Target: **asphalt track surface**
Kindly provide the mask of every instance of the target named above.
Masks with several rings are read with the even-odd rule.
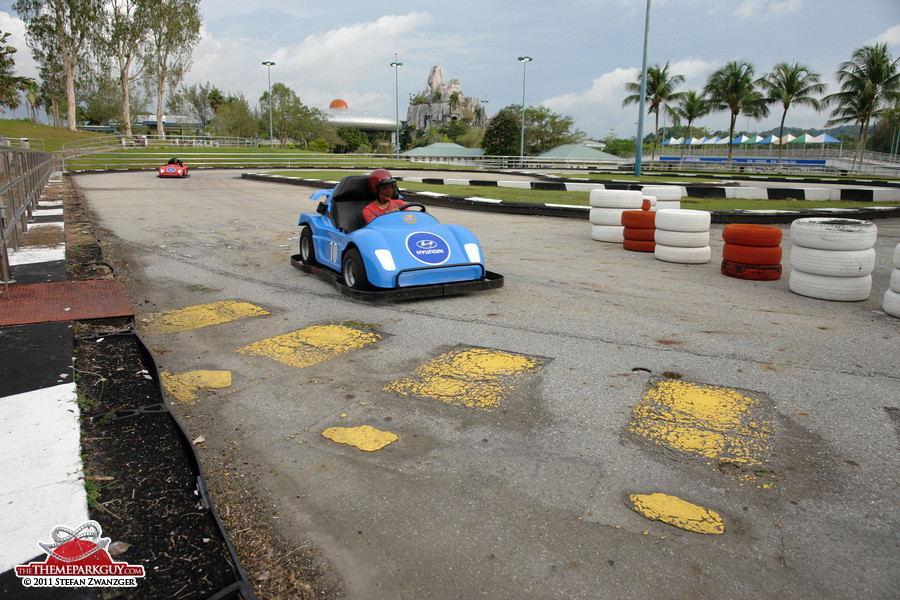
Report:
[[[354,301],[289,265],[298,243],[297,215],[315,208],[308,188],[242,180],[237,172],[194,171],[188,180],[159,180],[151,172],[76,176],[104,240],[116,243],[127,273],[123,282],[135,309],[139,330],[163,372],[229,371],[231,386],[199,390],[192,401],[169,400],[190,434],[206,438],[199,452],[205,464],[223,464],[272,506],[275,526],[299,544],[307,543],[340,574],[348,598],[893,598],[900,586],[900,349],[900,321],[880,311],[900,233],[899,220],[878,220],[877,260],[870,299],[849,304],[801,297],[788,290],[790,240],[784,228],[785,277],[772,283],[737,280],[720,275],[721,225],[712,225],[712,263],[680,266],[592,240],[585,220],[479,213],[434,207],[432,215],[470,228],[482,243],[488,268],[506,276],[504,289],[466,296],[382,305]],[[752,398],[751,418],[725,414],[750,432],[715,430],[738,450],[746,436],[767,461],[747,470],[735,457],[705,455],[638,435],[648,392],[671,380]],[[401,390],[428,363],[475,349],[525,359],[532,369],[501,379],[505,387],[489,406],[456,404]],[[308,366],[292,366],[240,349],[294,332],[338,324],[378,334],[377,341]],[[657,492],[675,496],[720,514],[725,533],[705,536],[650,519],[631,509],[629,495]],[[269,314],[171,333],[152,330],[167,311],[225,301],[251,303]],[[395,434],[396,441],[369,453],[322,436],[327,429],[364,425]]]

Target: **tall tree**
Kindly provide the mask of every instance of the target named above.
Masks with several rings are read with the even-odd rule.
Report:
[[[518,156],[520,145],[520,122],[514,111],[515,107],[506,107],[497,113],[490,121],[486,129],[481,145],[485,155],[498,156]]]
[[[191,57],[193,49],[199,41],[199,33],[202,19],[199,8],[199,0],[158,0],[148,5],[147,26],[149,30],[149,52],[145,58],[150,69],[157,100],[157,133],[165,140],[165,133],[163,121],[163,111],[165,100],[165,91],[167,83],[175,88],[191,65]]]
[[[654,65],[647,68],[647,79],[645,104],[648,108],[648,114],[655,114],[654,143],[651,158],[655,157],[655,151],[659,141],[658,137],[659,127],[659,115],[661,108],[673,115],[673,108],[667,103],[677,101],[682,94],[674,90],[684,82],[684,75],[670,75],[669,70],[670,66],[668,62],[664,66]],[[638,74],[637,82],[626,82],[626,91],[631,92],[622,102],[623,107],[632,104],[639,104],[642,75]]]
[[[243,138],[248,138],[258,134],[260,119],[251,111],[248,101],[240,93],[237,97],[230,96],[221,104],[212,123],[212,128],[218,136],[229,136]]]
[[[698,92],[694,90],[689,90],[682,93],[673,109],[674,116],[687,122],[687,132],[685,142],[692,138],[692,132],[691,128],[694,121],[706,115],[710,112],[710,106],[703,92]],[[681,160],[683,161],[685,149],[688,143],[683,143],[681,150]]]
[[[101,47],[105,54],[115,56],[117,63],[117,78],[121,96],[121,115],[124,135],[131,135],[131,103],[130,84],[142,74],[144,67],[142,59],[143,46],[148,38],[147,20],[149,7],[152,0],[107,0],[105,7],[104,35],[101,36]]]
[[[859,127],[857,152],[861,158],[866,145],[869,126],[873,116],[877,116],[879,111],[900,101],[900,57],[894,60],[885,43],[872,46],[865,46],[854,51],[851,60],[841,64],[836,76],[840,84],[840,91],[825,98],[826,103],[833,103],[837,105],[831,115],[831,120],[825,125],[853,123]]]
[[[268,90],[263,93],[260,99],[260,109],[263,115],[272,115],[273,135],[278,139],[282,149],[286,147],[287,140],[294,137],[296,133],[300,101],[296,93],[283,83],[274,83],[271,88],[271,96]]]
[[[221,105],[225,102],[225,98],[222,93],[217,87],[213,86],[209,91],[207,95],[207,99],[212,110],[216,113]]]
[[[182,89],[181,94],[184,101],[190,108],[200,123],[205,128],[215,115],[214,109],[210,99],[212,90],[216,89],[208,82],[205,84],[196,84]]]
[[[821,81],[820,75],[805,65],[796,62],[792,64],[782,62],[775,65],[773,71],[760,80],[760,86],[765,94],[767,101],[774,103],[780,102],[783,108],[779,131],[779,164],[782,160],[783,145],[780,140],[783,136],[785,119],[789,108],[793,105],[806,105],[820,111],[820,102],[815,96],[820,94],[825,90],[825,86]]]
[[[730,114],[728,153],[728,161],[731,165],[735,123],[738,116],[742,112],[750,117],[760,118],[768,115],[768,108],[764,96],[756,87],[760,84],[754,78],[754,68],[750,63],[734,60],[727,63],[710,76],[704,88],[704,92],[710,100],[712,110],[728,110]]]
[[[75,83],[79,57],[87,45],[96,34],[99,16],[102,12],[101,0],[16,0],[13,8],[25,22],[30,46],[34,49],[41,48],[40,52],[45,56],[56,54],[65,76],[65,85],[67,101],[67,124],[69,130],[76,131],[77,117]]]
[[[36,86],[34,82],[28,78],[16,76],[14,68],[14,55],[17,50],[14,46],[7,45],[7,39],[10,33],[0,32],[0,107],[8,106],[14,109],[19,105],[19,90],[29,90]],[[32,106],[30,95],[29,97],[30,106]]]
[[[37,115],[41,100],[40,101],[39,87],[36,81],[31,80],[25,87],[26,99],[28,103],[30,119],[33,123],[37,123],[38,118]]]
[[[525,153],[529,155],[535,155],[561,145],[582,142],[586,135],[578,129],[574,129],[574,119],[570,116],[564,116],[553,112],[549,109],[541,105],[537,107],[528,107],[525,111]],[[521,107],[515,107],[517,114],[521,115]]]
[[[41,80],[40,93],[41,103],[47,112],[54,127],[62,127],[59,109],[60,103],[65,97],[64,75],[59,64],[50,60],[49,62],[40,63],[40,82]]]

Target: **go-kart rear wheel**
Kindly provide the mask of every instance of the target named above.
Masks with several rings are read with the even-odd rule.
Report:
[[[305,226],[301,232],[300,236],[299,247],[301,262],[307,265],[313,265],[317,264],[311,230],[309,226]]]
[[[352,289],[357,290],[367,290],[372,288],[367,278],[365,267],[358,249],[354,247],[347,250],[342,262],[342,272],[346,285]]]

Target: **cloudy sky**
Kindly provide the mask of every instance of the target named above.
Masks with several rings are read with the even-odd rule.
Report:
[[[315,2],[304,0],[202,0],[203,30],[185,84],[210,82],[226,93],[242,92],[253,105],[268,86],[263,60],[276,61],[271,70],[272,82],[282,82],[294,90],[305,104],[325,109],[334,98],[343,98],[352,109],[393,117],[395,110],[395,71],[390,66],[396,52],[403,67],[398,71],[401,119],[410,96],[423,91],[431,66],[441,65],[445,81],[458,78],[463,94],[487,101],[488,114],[522,101],[524,74],[527,106],[541,104],[558,113],[574,117],[576,126],[592,138],[603,138],[613,132],[620,138],[636,135],[637,106],[621,107],[625,83],[636,80],[642,61],[646,0],[557,0],[553,2],[493,0],[417,1],[328,0]],[[760,76],[782,61],[805,63],[818,72],[835,92],[834,73],[857,47],[886,41],[894,57],[900,56],[900,0],[652,0],[648,65],[671,63],[670,72],[686,76],[685,89],[701,89],[710,73],[727,61],[736,59],[751,62]],[[19,75],[36,74],[23,38],[23,25],[11,8],[12,0],[0,0],[0,28],[20,50],[16,58]],[[799,108],[790,111],[786,125],[821,128],[828,114]],[[697,124],[714,129],[727,129],[729,115],[717,112]],[[776,127],[781,113],[776,109],[768,119],[748,123],[753,131]],[[525,55],[534,59],[524,67],[516,58]],[[742,116],[737,127],[746,129],[748,122]]]

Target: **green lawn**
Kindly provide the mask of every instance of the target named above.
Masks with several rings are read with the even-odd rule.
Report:
[[[20,138],[27,138],[31,140],[43,140],[44,150],[48,152],[61,150],[64,144],[74,141],[102,137],[102,134],[78,131],[72,132],[65,128],[54,127],[45,125],[35,124],[28,121],[7,119],[0,119],[0,135],[11,139]],[[37,146],[33,144],[33,148]]]
[[[417,191],[428,191],[456,196],[488,198],[513,202],[568,204],[585,206],[589,205],[589,192],[583,192],[524,190],[515,188],[427,184],[408,182],[400,182],[401,188]],[[728,199],[723,198],[683,198],[681,207],[711,211],[738,210],[800,210],[812,208],[858,208],[862,206],[896,206],[897,202],[879,202],[863,203],[847,201],[769,200]],[[360,174],[368,174],[366,170],[356,171],[350,169],[343,171],[273,171],[268,174],[336,181],[347,175]],[[692,183],[698,183],[697,179],[692,179]],[[648,182],[642,177],[641,182]]]

